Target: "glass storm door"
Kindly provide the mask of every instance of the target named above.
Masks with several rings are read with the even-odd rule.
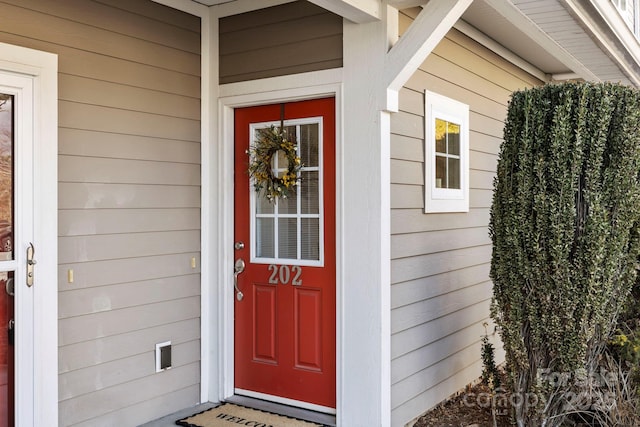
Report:
[[[21,330],[31,330],[32,320],[17,308],[31,300],[32,293],[27,281],[27,250],[33,239],[33,81],[30,77],[0,72],[0,427],[11,426],[17,423],[29,424],[31,419],[23,418],[23,422],[16,419],[17,401],[27,404],[32,391],[33,354],[30,350],[30,337],[17,334]]]
[[[315,100],[237,109],[235,113],[235,251],[237,286],[243,297],[235,299],[235,393],[331,413],[335,413],[336,391],[336,352],[335,181],[335,99],[328,98]],[[289,141],[295,142],[303,166],[300,172],[300,181],[288,198],[271,202],[262,194],[256,193],[247,173],[249,160],[247,151],[264,129],[281,126],[281,119]],[[281,156],[272,162],[274,173],[287,169]]]
[[[14,96],[10,94],[0,93],[0,261],[9,262],[14,260],[13,250],[14,244],[14,143]],[[14,425],[13,415],[14,363],[14,310],[14,272],[8,269],[0,270],[0,426]]]
[[[20,224],[21,220],[18,216],[19,209],[17,205],[22,204],[22,198],[18,197],[16,189],[26,183],[16,175],[25,171],[25,165],[29,170],[28,163],[22,164],[17,160],[17,154],[23,150],[17,150],[17,143],[21,137],[17,123],[22,123],[24,118],[16,117],[20,104],[29,103],[28,94],[31,84],[29,80],[14,76],[4,76],[0,73],[0,427],[13,426],[15,422],[14,409],[14,369],[16,332],[14,307],[17,279],[24,276],[17,269],[19,256],[15,252],[16,234],[26,224]],[[29,197],[30,190],[26,190],[24,196]],[[26,85],[27,93],[23,93]]]

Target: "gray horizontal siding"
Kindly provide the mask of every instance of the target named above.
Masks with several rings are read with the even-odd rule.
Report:
[[[220,19],[219,34],[220,60],[219,67],[221,84],[342,67],[342,18],[306,1],[294,2]]]
[[[59,232],[62,237],[78,236],[95,234],[99,235],[110,234],[155,232],[184,230],[194,230],[198,228],[200,223],[200,212],[198,208],[175,208],[171,209],[123,209],[113,210],[91,209],[67,209],[60,213],[59,222]]]
[[[97,419],[104,423],[114,422],[119,418],[116,414],[126,408],[130,408],[135,405],[143,405],[150,400],[167,394],[164,390],[176,391],[189,389],[199,378],[199,363],[195,362],[184,366],[174,368],[164,372],[160,375],[151,375],[89,393],[83,394],[75,398],[61,401],[59,408],[60,418],[65,419],[68,424],[73,425],[84,422],[88,425],[95,425]],[[132,425],[133,420],[127,419],[123,425]],[[99,406],[99,412],[96,413],[96,406]],[[137,418],[144,418],[141,413]]]
[[[200,186],[160,185],[115,184],[97,183],[59,183],[59,209],[66,209],[106,209],[121,208],[125,209],[132,208],[200,208]]]
[[[488,320],[492,286],[488,276],[491,251],[488,227],[493,181],[509,96],[511,91],[541,83],[534,78],[453,29],[402,88],[399,95],[400,111],[391,117],[391,261],[392,425],[403,425],[477,378],[481,371],[479,339],[484,332],[482,323]],[[470,212],[464,213],[424,214],[424,90],[433,91],[470,105]],[[401,15],[401,28],[408,27],[415,10]]]
[[[191,259],[195,257],[197,266],[200,265],[199,252],[151,256],[95,261],[88,261],[71,264],[60,264],[58,274],[59,287],[61,291],[67,290],[72,291],[78,289],[96,286],[109,285],[121,283],[137,282],[161,278],[199,274],[199,268],[194,269],[190,267]],[[67,268],[73,268],[75,281],[72,285],[67,283]]]
[[[60,381],[63,381],[62,376],[63,374],[88,368],[107,363],[124,359],[140,354],[145,354],[150,357],[148,348],[163,340],[169,334],[173,337],[172,344],[177,345],[197,341],[199,337],[199,318],[191,318],[182,321],[156,326],[142,330],[133,330],[121,334],[107,336],[99,340],[82,341],[74,344],[68,344],[60,348],[59,369],[61,376]],[[61,386],[60,393],[67,393]],[[99,371],[92,369],[94,373]]]
[[[126,157],[131,160],[139,160],[197,164],[200,159],[200,145],[198,141],[192,142],[170,139],[145,136],[131,135],[92,130],[64,128],[59,130],[59,154],[64,155],[71,155],[89,157],[120,158]]]
[[[200,28],[199,19],[147,0],[57,0],[3,0],[0,4],[0,41],[59,54],[59,231],[59,426],[98,426],[137,425],[198,402],[200,374]],[[173,341],[173,370],[155,374],[154,352],[156,342]],[[68,283],[67,276],[70,269],[74,271],[74,283]]]

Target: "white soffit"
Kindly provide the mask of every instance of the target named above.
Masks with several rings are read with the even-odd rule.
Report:
[[[555,41],[561,47],[577,60],[600,80],[619,82],[625,84],[631,84],[631,82],[617,64],[596,43],[588,32],[583,27],[584,23],[578,22],[559,0],[539,0],[535,2],[524,0],[512,0],[513,5],[524,15]],[[579,70],[572,70],[579,73]]]
[[[611,81],[631,84],[630,79],[606,51],[592,39],[592,34],[584,28],[585,24],[568,11],[563,0],[476,0],[469,8],[462,17],[464,21],[519,57],[556,79],[565,76],[577,77],[592,81]]]
[[[483,1],[474,1],[465,12],[462,17],[463,20],[516,55],[539,69],[546,74],[559,74],[568,73],[573,71],[552,55],[525,33],[515,24],[496,12],[496,10]]]

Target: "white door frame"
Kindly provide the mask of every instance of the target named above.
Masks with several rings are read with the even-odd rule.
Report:
[[[219,138],[216,153],[217,161],[213,164],[220,168],[215,173],[221,177],[234,177],[234,108],[312,99],[330,96],[335,97],[336,109],[336,133],[335,137],[336,151],[336,219],[341,218],[342,207],[341,196],[342,169],[341,165],[342,135],[342,99],[341,70],[328,70],[297,75],[265,79],[259,82],[236,83],[220,86],[219,111]],[[219,256],[211,270],[217,272],[217,288],[211,294],[210,307],[218,307],[218,342],[211,341],[218,349],[218,364],[219,392],[217,400],[227,398],[234,394],[234,309],[233,272],[234,250],[233,246],[234,202],[234,186],[233,179],[221,179],[217,189],[213,212],[212,224],[218,229],[218,246]],[[336,383],[340,385],[341,371],[341,340],[340,335],[342,328],[341,309],[341,261],[342,257],[340,220],[336,220],[336,227],[336,366]],[[337,394],[337,411],[340,412],[340,389],[338,385]]]
[[[23,88],[16,87],[18,114],[32,117],[18,117],[17,126],[16,153],[18,160],[17,168],[32,168],[27,178],[18,175],[16,193],[28,194],[23,187],[32,185],[33,193],[29,200],[18,200],[17,213],[29,217],[33,212],[33,228],[16,230],[17,240],[14,250],[16,261],[16,367],[16,426],[58,425],[58,345],[57,298],[58,294],[57,253],[57,135],[58,131],[57,102],[57,55],[11,45],[0,43],[0,73],[28,82]],[[30,289],[25,285],[26,240],[34,243],[36,264],[34,285]],[[30,98],[32,115],[21,107],[21,97]]]

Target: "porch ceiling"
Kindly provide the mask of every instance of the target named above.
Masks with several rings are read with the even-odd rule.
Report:
[[[462,16],[462,20],[553,79],[559,80],[578,77],[588,80],[612,81],[640,87],[640,44],[617,16],[614,6],[609,1],[595,0],[475,0]],[[373,21],[380,18],[382,0],[308,0],[353,21],[360,23]],[[388,4],[400,8],[426,4],[429,0],[387,0]],[[228,3],[248,3],[256,0],[191,0],[204,5],[213,6]],[[293,0],[270,0],[264,2],[265,6],[288,2]]]

